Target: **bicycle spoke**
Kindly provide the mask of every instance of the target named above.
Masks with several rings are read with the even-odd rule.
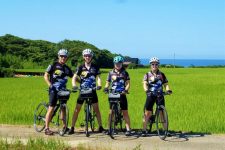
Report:
[[[44,103],[40,103],[36,109],[34,113],[34,127],[37,132],[41,132],[45,127],[45,116],[47,112],[48,106]]]

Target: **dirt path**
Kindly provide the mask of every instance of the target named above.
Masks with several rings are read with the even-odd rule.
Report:
[[[225,150],[225,135],[207,135],[195,133],[189,133],[171,132],[172,136],[165,139],[167,140],[165,141],[160,140],[155,134],[150,135],[147,137],[140,137],[138,133],[133,136],[127,137],[122,134],[122,133],[117,136],[115,140],[113,140],[108,136],[101,133],[97,133],[91,134],[89,138],[85,137],[84,133],[80,131],[73,135],[65,135],[63,138],[56,134],[56,135],[49,137],[50,136],[45,136],[43,132],[39,133],[35,132],[32,126],[20,126],[4,125],[0,125],[0,137],[6,138],[8,139],[18,137],[25,143],[30,138],[36,138],[40,137],[45,138],[54,138],[62,140],[67,143],[74,147],[79,144],[83,144],[89,147],[101,147],[101,149],[125,150],[135,149],[152,150],[150,149],[157,150],[178,150],[182,149],[187,150]]]

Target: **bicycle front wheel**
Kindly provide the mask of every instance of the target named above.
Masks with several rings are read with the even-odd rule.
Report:
[[[157,109],[156,118],[156,126],[158,134],[160,138],[160,139],[164,140],[166,138],[168,130],[168,126],[169,122],[168,121],[168,117],[166,109],[164,106],[160,105],[158,111]]]
[[[65,134],[67,126],[68,126],[69,114],[69,110],[66,104],[61,104],[58,112],[57,119],[58,132],[60,136],[63,136]]]
[[[44,102],[40,103],[37,107],[34,112],[34,127],[37,132],[41,132],[45,127],[45,117],[48,109],[48,105]]]

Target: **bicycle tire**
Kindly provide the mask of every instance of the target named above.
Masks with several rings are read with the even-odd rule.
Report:
[[[123,119],[123,115],[121,111],[120,111],[118,115],[119,115],[118,120],[119,118],[120,129],[123,133],[124,132],[126,131],[125,120]]]
[[[68,125],[69,115],[69,110],[67,105],[65,104],[61,104],[57,115],[57,122],[58,132],[60,136],[63,136],[65,133],[66,131],[65,124],[67,128]],[[64,119],[62,119],[61,112],[62,114],[63,110],[65,110],[64,115]]]
[[[91,106],[90,109],[90,117],[89,115],[90,119],[91,120],[89,120],[92,132],[94,132],[94,131],[96,127],[95,126],[97,119],[95,111],[93,110],[93,106]]]
[[[168,121],[168,117],[166,109],[163,105],[160,105],[158,109],[157,108],[156,117],[156,126],[158,134],[158,135],[160,138],[160,139],[164,140],[166,138],[168,131],[168,126],[169,122]]]
[[[45,117],[48,109],[48,105],[44,102],[41,102],[37,107],[34,112],[34,127],[37,132],[40,132],[44,130],[45,126]]]
[[[87,103],[85,110],[85,131],[86,137],[89,137],[88,126],[89,118],[90,108],[88,107],[90,107]]]

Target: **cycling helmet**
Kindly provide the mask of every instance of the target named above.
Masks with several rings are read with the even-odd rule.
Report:
[[[113,62],[116,63],[123,63],[124,62],[124,58],[121,56],[116,56],[115,58],[114,56]]]
[[[152,57],[149,61],[150,64],[154,62],[155,62],[159,64],[160,62],[159,58],[156,57]]]
[[[94,54],[91,49],[84,49],[82,53],[83,57],[85,55],[89,55],[93,56]]]
[[[68,56],[68,51],[65,49],[60,49],[58,52],[59,57],[60,55],[67,56]]]

